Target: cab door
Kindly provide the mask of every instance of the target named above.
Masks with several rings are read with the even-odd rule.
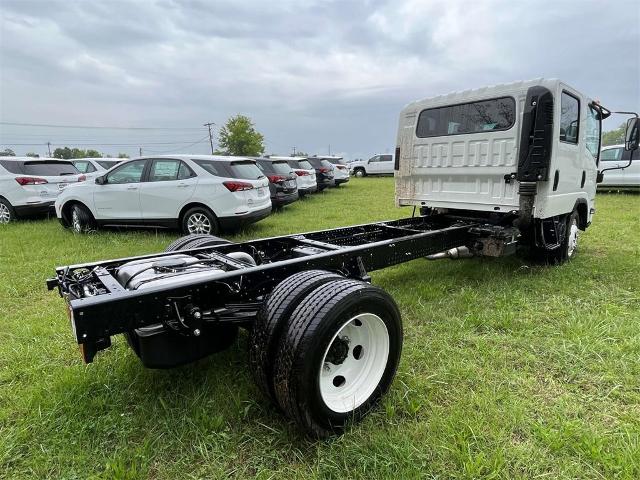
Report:
[[[140,194],[140,202],[143,220],[160,219],[172,220],[177,219],[179,211],[189,200],[193,196],[198,180],[196,175],[185,162],[177,159],[162,158],[149,160],[151,163],[147,180],[141,185]]]
[[[140,187],[143,182],[147,159],[129,161],[111,171],[106,175],[104,184],[96,184],[94,191],[94,203],[97,220],[113,220],[136,221],[141,220],[140,197]]]

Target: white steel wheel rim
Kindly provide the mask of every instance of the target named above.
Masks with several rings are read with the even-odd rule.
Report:
[[[360,170],[359,170],[355,172],[355,176],[358,177],[363,177],[364,175],[362,171]]]
[[[82,227],[80,219],[78,213],[76,209],[74,209],[72,213],[72,226],[74,231],[78,233],[82,233]]]
[[[187,221],[187,228],[190,233],[208,234],[211,230],[211,223],[209,219],[205,214],[201,213],[195,213],[190,215]]]
[[[579,231],[576,220],[574,219],[570,226],[568,240],[568,257],[572,257],[574,253],[577,248]]]
[[[6,224],[10,222],[11,216],[9,209],[4,203],[0,203],[0,223],[2,224]]]
[[[320,394],[323,401],[330,410],[339,413],[346,413],[354,410],[367,401],[380,383],[388,362],[390,345],[389,334],[386,326],[380,317],[371,313],[362,313],[344,323],[338,330],[331,340],[325,352],[320,365],[319,380]],[[342,350],[340,358],[336,359],[336,354],[338,350]],[[344,354],[345,343],[348,347],[348,353]],[[337,361],[338,365],[331,362],[327,358]]]

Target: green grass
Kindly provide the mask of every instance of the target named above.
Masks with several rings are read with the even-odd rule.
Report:
[[[260,395],[247,370],[246,335],[242,335],[233,348],[192,365],[169,371],[144,370],[121,337],[91,365],[82,366],[61,299],[43,285],[56,265],[156,252],[177,237],[177,233],[112,231],[77,237],[52,220],[21,222],[0,228],[0,477],[5,478],[240,478],[535,478],[640,478],[640,197],[632,195],[598,195],[595,223],[581,238],[579,255],[563,267],[531,267],[519,258],[429,262],[421,260],[373,273],[373,281],[397,298],[405,324],[404,350],[399,372],[391,390],[377,410],[341,437],[314,443],[303,436]],[[366,178],[295,204],[244,231],[236,239],[255,238],[406,216],[412,212],[393,208],[393,179]]]

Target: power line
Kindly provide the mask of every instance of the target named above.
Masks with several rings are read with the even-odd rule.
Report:
[[[27,127],[36,127],[59,128],[95,129],[133,130],[200,130],[200,127],[133,127],[111,126],[99,126],[77,125],[65,125],[43,124],[12,122],[0,122],[0,125],[22,126]]]
[[[191,144],[179,148],[189,148],[200,143],[204,142],[208,137],[209,136],[204,137],[198,141]],[[170,150],[158,151],[148,150],[152,153],[157,154],[169,153],[173,153],[175,149],[168,149]]]
[[[66,142],[73,146],[124,146],[157,145],[182,145],[188,142],[151,142],[123,143],[74,143]],[[0,141],[0,144],[4,145],[13,146],[45,146],[49,144],[59,146],[64,144],[62,143],[55,142],[35,143],[9,143]],[[197,143],[209,137],[205,136],[202,140],[199,140],[194,143]]]

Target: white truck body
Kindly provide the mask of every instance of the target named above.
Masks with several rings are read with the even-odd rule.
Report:
[[[582,229],[590,223],[594,208],[600,132],[598,105],[575,89],[557,79],[535,79],[446,94],[410,103],[401,111],[397,140],[395,172],[397,205],[425,207],[441,210],[466,210],[486,212],[516,213],[521,207],[519,190],[523,181],[535,184],[536,192],[531,213],[533,218],[543,219],[572,212],[578,204]],[[535,178],[531,177],[533,170],[527,172],[527,148],[534,143],[534,155],[546,135],[548,143],[544,151],[547,156],[546,164],[537,166]],[[546,118],[546,133],[538,128],[535,141],[529,141],[529,132],[533,135],[531,112],[542,99],[537,114]]]

